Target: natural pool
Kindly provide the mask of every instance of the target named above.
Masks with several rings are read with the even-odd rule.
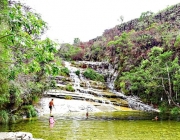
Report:
[[[77,113],[61,114],[62,115],[55,114],[56,123],[52,126],[49,126],[48,119],[48,115],[38,118],[29,120],[25,120],[21,122],[16,124],[6,125],[1,125],[0,130],[1,132],[10,131],[16,132],[17,131],[23,131],[32,133],[35,138],[42,138],[46,140],[180,140],[180,122],[178,121],[160,119],[157,121],[152,121],[152,117],[156,114],[148,114],[137,112],[129,112],[123,111],[125,112],[117,112],[95,113],[90,113],[88,119],[84,116],[86,115],[81,113]]]

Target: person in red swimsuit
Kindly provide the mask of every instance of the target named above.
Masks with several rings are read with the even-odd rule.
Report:
[[[54,107],[53,99],[51,99],[51,101],[49,103],[50,115],[52,111],[52,109],[53,105]]]

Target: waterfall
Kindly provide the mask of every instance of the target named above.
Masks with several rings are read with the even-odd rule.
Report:
[[[120,92],[117,92],[114,88],[114,82],[117,78],[118,72],[112,65],[106,62],[92,62],[82,61],[73,62],[76,66],[72,66],[70,62],[64,62],[65,66],[69,69],[70,73],[69,73],[71,81],[67,81],[74,87],[75,92],[71,93],[67,91],[62,91],[61,93],[58,91],[59,94],[50,92],[52,96],[62,97],[66,94],[70,95],[75,99],[79,99],[93,102],[101,106],[105,106],[108,105],[113,107],[114,105],[117,106],[122,106],[126,107],[126,104],[130,108],[134,110],[138,110],[150,112],[158,112],[160,111],[153,108],[154,107],[144,104],[138,97],[132,96],[127,96]],[[93,81],[86,79],[82,74],[85,69],[86,68],[92,68],[93,69],[97,72],[101,74],[106,75],[107,78],[104,86],[108,88],[110,90],[106,90],[99,88],[100,84],[102,87],[102,83],[97,81]],[[62,83],[59,80],[63,79],[61,75],[55,78],[57,78],[57,85],[62,86],[66,86],[58,83]],[[106,92],[112,96],[115,96],[112,98],[116,98],[116,101],[109,99],[111,98],[106,98]],[[78,69],[80,72],[79,76],[75,74]],[[79,66],[81,66],[82,64],[84,68],[78,67]],[[121,100],[125,100],[122,103]],[[93,83],[95,82],[95,86]]]
[[[68,63],[70,62],[65,62],[65,66],[70,70],[70,77],[74,83],[73,87],[75,90],[75,92],[79,94],[84,96],[85,98],[88,97],[86,98],[92,97],[90,98],[94,99],[94,95],[92,95],[88,94],[88,92],[91,87],[91,86],[89,82],[90,81],[85,80],[83,77],[81,73],[80,74],[79,76],[74,73],[79,69],[70,65],[72,64]],[[87,89],[82,88],[80,87],[80,83],[81,81],[85,82],[87,87]]]
[[[106,62],[90,62],[89,62],[84,61],[80,63],[83,63],[91,67],[92,68],[96,67],[96,69],[95,70],[100,73],[108,75],[107,79],[106,83],[107,81],[107,86],[110,90],[112,92],[118,97],[119,97],[127,101],[128,102],[128,106],[133,109],[143,111],[152,112],[150,111],[155,112],[159,112],[159,110],[155,109],[151,106],[143,103],[138,97],[132,96],[127,96],[120,92],[118,92],[115,90],[114,89],[114,83],[118,75],[118,71],[114,68],[113,67],[112,65]],[[106,67],[106,68],[103,66],[104,64]],[[114,66],[116,67],[118,66]],[[103,102],[104,104],[104,101]]]
[[[89,100],[92,100],[98,103],[102,103],[102,105],[105,105],[106,103],[110,105],[112,105],[111,101],[107,100],[106,102],[105,99],[104,100],[103,96],[100,90],[99,90],[92,88],[90,83],[89,80],[87,80],[84,76],[83,78],[82,72],[83,71],[75,67],[71,66],[72,65],[68,62],[65,62],[65,66],[70,70],[70,77],[74,83],[73,86],[73,87],[75,90],[75,92],[85,97],[86,98],[84,99],[89,98]],[[94,62],[90,63],[92,62],[85,62],[83,63],[87,63],[92,66],[90,67],[93,68],[98,68],[96,69],[97,71],[102,73],[103,72],[101,68],[98,67],[102,65],[102,63],[100,62],[98,63]],[[80,70],[80,74],[78,77],[74,72],[78,70]],[[80,87],[80,83],[82,82],[85,83],[86,87]],[[95,96],[89,93],[93,93],[92,92],[96,94],[99,98],[98,99],[96,98],[95,100]]]

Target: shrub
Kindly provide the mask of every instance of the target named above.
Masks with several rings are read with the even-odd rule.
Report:
[[[19,118],[18,119],[18,115],[14,114],[11,114],[10,117],[10,122],[12,123],[16,123],[16,122]]]
[[[65,76],[69,76],[70,71],[69,70],[68,68],[64,67],[62,69],[61,67],[60,74],[60,75]]]
[[[167,112],[168,111],[167,104],[168,103],[164,102],[160,105],[159,110],[160,110],[160,114],[161,112],[162,114]]]
[[[37,95],[33,95],[32,98],[33,105],[34,104],[39,102],[39,97]]]
[[[71,100],[72,98],[73,97],[69,95],[65,95],[65,99]]]
[[[3,110],[1,110],[0,113],[0,123],[8,123],[9,121],[9,115],[7,111]]]
[[[69,84],[67,85],[66,86],[66,90],[69,91],[74,92],[76,90],[72,87],[73,86]]]
[[[22,109],[24,110],[27,117],[27,118],[36,117],[37,115],[37,113],[35,109],[32,105],[26,105],[25,107],[24,105]]]
[[[80,74],[80,70],[76,70],[78,71],[75,71],[75,73],[78,77]]]
[[[71,61],[71,64],[74,65],[75,65],[75,61]]]
[[[174,44],[174,46],[178,48],[180,45],[180,36],[179,34],[176,38],[176,40]]]
[[[51,87],[55,88],[56,86],[56,81],[54,80],[53,79],[50,83],[50,87]]]
[[[97,73],[92,69],[89,68],[87,69],[86,70],[83,74],[86,78],[88,78],[92,80],[104,82],[104,76],[98,73]]]
[[[180,113],[180,109],[178,107],[174,107],[171,111],[170,113],[173,115],[178,115]]]

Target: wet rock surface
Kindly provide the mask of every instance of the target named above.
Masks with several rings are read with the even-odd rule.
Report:
[[[117,76],[117,72],[116,71],[112,66],[113,65],[106,63],[108,62],[97,62],[81,61],[77,61],[73,63],[73,65],[69,62],[64,62],[65,66],[70,70],[70,76],[72,83],[73,87],[75,90],[75,92],[71,93],[69,91],[68,95],[73,97],[72,98],[72,99],[76,99],[89,101],[108,105],[112,105],[117,107],[119,106],[123,107],[127,107],[133,110],[137,110],[149,112],[158,112],[160,111],[147,104],[145,104],[137,97],[123,95],[125,94],[118,92],[114,89],[114,82]],[[91,68],[95,70],[97,72],[103,74],[108,75],[105,83],[94,81],[92,82],[91,80],[87,79],[81,74],[84,70],[85,69],[78,69],[83,67],[80,66],[82,66],[86,68]],[[49,92],[47,92],[47,95],[54,97],[59,97],[63,98],[62,94],[63,95],[66,92],[64,92],[59,91],[55,93]],[[80,70],[80,74],[78,77],[74,72],[78,70]],[[96,84],[97,85],[102,85],[100,86],[104,88],[96,88],[99,86],[92,86]],[[80,84],[83,80],[84,84]],[[57,82],[60,80],[61,82],[61,77]],[[107,86],[106,87],[106,88],[103,87]]]
[[[63,115],[75,112],[83,113],[90,112],[101,112],[118,111],[132,111],[132,109],[125,107],[115,106],[111,104],[104,104],[96,102],[92,102],[79,100],[71,100],[61,99],[53,97],[45,97],[41,99],[39,103],[36,107],[37,111],[39,115],[39,116],[43,116],[49,114],[50,114],[49,105],[49,101],[52,99],[54,99],[54,107],[52,109],[52,115],[59,115],[57,114]]]

